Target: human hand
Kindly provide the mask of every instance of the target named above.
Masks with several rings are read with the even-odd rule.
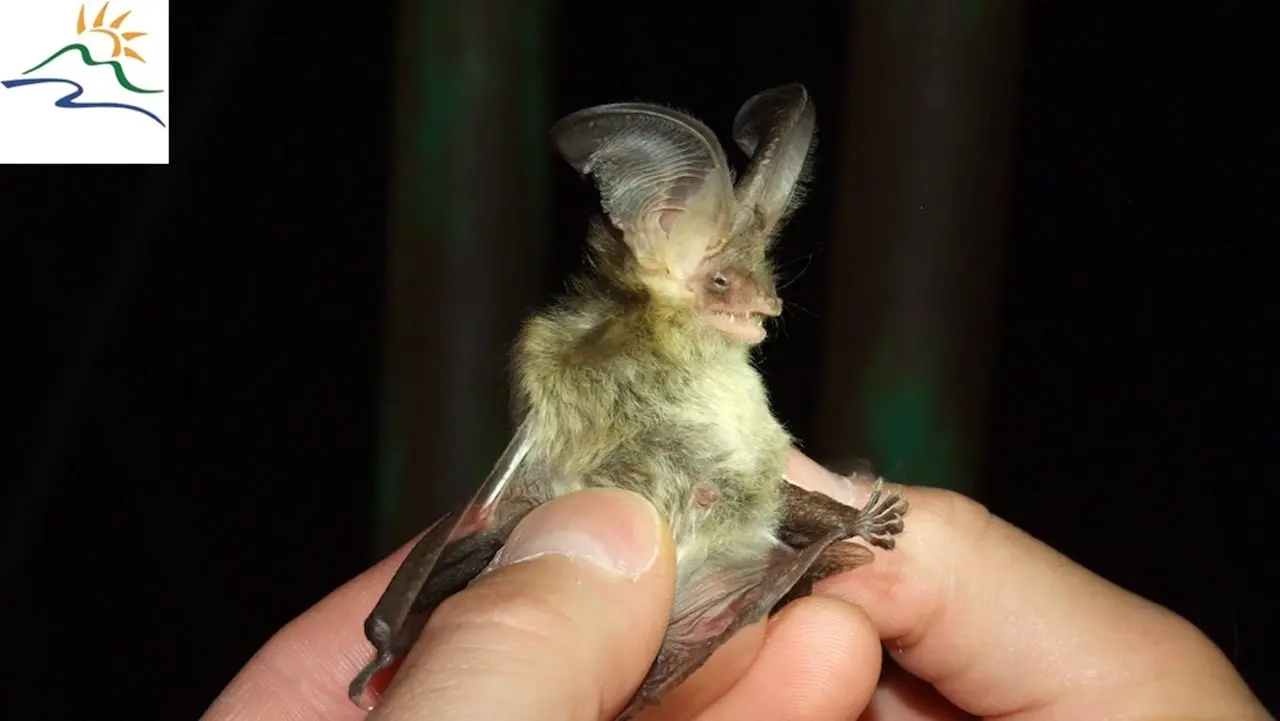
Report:
[[[818,584],[815,591],[850,600],[865,611],[900,668],[888,669],[861,721],[946,721],[975,718],[1026,721],[1078,719],[1266,721],[1271,718],[1218,648],[1190,623],[1171,612],[1107,582],[986,511],[981,505],[960,495],[936,489],[907,488],[911,512],[894,553],[878,553],[874,564]],[[825,469],[796,453],[789,473],[801,482],[829,476]],[[854,497],[842,499],[858,505],[868,495],[869,483],[854,482]]]
[[[427,718],[611,721],[630,698],[656,654],[670,613],[674,579],[674,553],[669,533],[648,502],[622,491],[583,491],[543,505],[520,523],[499,560],[504,564],[440,606],[371,715],[371,721]],[[641,715],[643,719],[851,719],[871,698],[880,667],[880,643],[868,618],[850,603],[831,598],[810,597],[794,602],[771,620],[741,631],[686,683]],[[312,719],[357,721],[365,715],[345,697],[348,684],[372,653],[361,632],[362,622],[407,551],[407,546],[341,588],[278,632],[236,676],[203,717],[206,721]],[[609,571],[587,559],[590,543],[563,556],[569,531],[583,534],[622,562],[623,571]],[[825,474],[803,484],[817,491],[844,492],[845,487]]]
[[[876,563],[819,585],[820,595],[795,601],[772,619],[740,632],[688,681],[642,715],[642,719],[862,719],[866,721],[940,721],[981,716],[988,718],[1269,719],[1218,649],[1182,619],[1101,580],[954,493],[927,489],[908,489],[913,511],[897,551],[877,554]],[[627,701],[657,649],[670,607],[673,570],[671,540],[647,504],[619,491],[589,491],[560,499],[529,515],[509,545],[508,562],[544,531],[579,530],[628,558],[634,581],[600,570],[584,559],[548,553],[492,572],[437,611],[371,719],[450,718],[608,720]],[[204,717],[209,720],[302,718],[357,719],[363,714],[345,698],[346,685],[370,653],[359,626],[407,549],[403,549],[327,598],[277,634],[231,683]],[[851,502],[865,499],[866,487],[849,487],[797,452],[788,473],[798,483]],[[880,638],[901,665],[880,680]]]

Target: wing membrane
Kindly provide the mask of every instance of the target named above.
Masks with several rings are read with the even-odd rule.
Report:
[[[461,589],[482,570],[505,541],[514,525],[533,508],[550,499],[554,493],[549,480],[526,462],[533,440],[532,417],[527,417],[520,425],[490,473],[471,500],[453,511],[431,527],[414,546],[400,566],[364,624],[366,636],[376,651],[376,656],[352,681],[349,690],[351,701],[371,711],[377,699],[370,699],[368,686],[374,675],[400,658],[416,641],[430,615],[441,601]]]
[[[684,681],[707,661],[712,653],[742,628],[766,617],[770,611],[802,578],[826,549],[843,537],[837,530],[800,551],[780,543],[765,557],[756,561],[736,561],[731,564],[709,562],[678,591],[672,618],[658,655],[633,699],[617,720],[626,721],[646,707],[657,703],[664,694]]]

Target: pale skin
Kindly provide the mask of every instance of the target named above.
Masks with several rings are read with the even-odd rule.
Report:
[[[912,511],[895,552],[877,553],[873,564],[819,583],[814,595],[794,602],[776,616],[738,634],[686,683],[641,716],[645,720],[947,721],[974,718],[1025,721],[1073,719],[1144,721],[1264,721],[1271,719],[1221,652],[1193,626],[1169,611],[1110,584],[959,495],[934,489],[907,488]],[[372,715],[371,721],[431,719],[610,721],[634,691],[658,647],[671,605],[674,568],[671,539],[648,503],[624,491],[588,490],[551,502],[525,518],[508,545],[507,562],[440,606]],[[235,677],[202,718],[207,721],[313,719],[357,721],[366,715],[347,699],[347,684],[371,653],[360,625],[407,550],[406,546],[337,590],[278,632]],[[860,506],[869,488],[838,479],[796,452],[787,471],[795,483]],[[560,534],[548,544],[543,534],[572,528],[611,552],[607,569]],[[901,669],[882,670],[882,641]]]

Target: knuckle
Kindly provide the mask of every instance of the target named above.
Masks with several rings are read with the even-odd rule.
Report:
[[[984,536],[994,521],[994,516],[985,505],[961,493],[947,489],[924,489],[918,500],[913,499],[913,505],[928,512],[966,544],[974,542]]]
[[[913,500],[914,507],[931,517],[934,539],[942,542],[937,547],[942,550],[934,555],[932,563],[937,564],[935,583],[920,605],[919,619],[912,634],[904,641],[909,645],[914,645],[944,624],[958,588],[956,575],[959,570],[970,566],[996,523],[995,517],[984,504],[956,491],[930,488],[921,490]]]

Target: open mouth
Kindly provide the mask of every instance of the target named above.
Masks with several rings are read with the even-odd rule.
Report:
[[[724,311],[716,311],[715,315],[730,321],[740,323],[750,323],[759,326],[763,324],[764,318],[763,314],[753,313],[736,313]]]
[[[713,311],[708,318],[711,325],[727,337],[739,341],[752,344],[762,341],[766,335],[764,314],[747,312]]]

